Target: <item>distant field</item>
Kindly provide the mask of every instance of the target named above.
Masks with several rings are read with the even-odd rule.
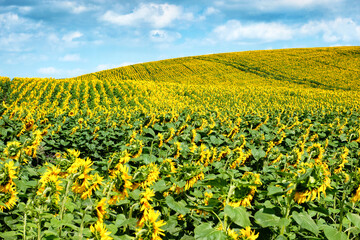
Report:
[[[172,59],[117,68],[66,79],[13,78],[0,77],[0,212],[0,238],[11,239],[257,239],[359,239],[360,229],[360,149],[360,47],[336,47],[328,48],[291,49],[227,53]]]

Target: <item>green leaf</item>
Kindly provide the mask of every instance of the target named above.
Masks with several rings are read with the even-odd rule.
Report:
[[[124,221],[125,223],[126,218],[124,214],[119,214],[119,216],[118,214],[115,222],[115,226],[119,228],[119,227],[123,226]]]
[[[0,237],[5,240],[8,240],[17,239],[17,232],[15,231],[10,231],[8,232],[0,233]]]
[[[226,235],[223,231],[217,230],[213,228],[212,227],[210,223],[203,223],[195,228],[194,232],[195,234],[195,239],[200,240],[226,240],[227,236]]]
[[[293,212],[292,215],[293,218],[300,226],[301,227],[313,233],[317,236],[319,233],[319,229],[315,222],[314,221],[309,215],[308,213],[304,212],[299,213],[297,212]]]
[[[168,189],[168,186],[166,186],[166,182],[164,180],[160,180],[158,181],[152,186],[154,191],[157,192],[162,192]]]
[[[249,217],[250,214],[245,211],[247,210],[243,207],[238,207],[234,208],[228,205],[226,205],[224,210],[225,214],[226,214],[230,217],[233,222],[241,227],[245,228],[247,226],[251,226],[251,223]]]
[[[268,194],[268,196],[275,195],[282,195],[283,193],[283,189],[279,187],[273,186],[269,186],[267,190],[268,190],[267,196]]]
[[[263,227],[278,226],[280,219],[280,217],[276,216],[271,209],[265,209],[266,212],[264,212],[264,209],[260,209],[259,211],[255,213],[254,217],[256,221],[259,225]],[[270,213],[267,213],[268,212]]]
[[[254,147],[254,148],[251,149],[251,152],[253,156],[256,159],[254,160],[259,160],[264,157],[266,156],[266,152],[262,149],[260,149],[262,148],[258,149]]]
[[[191,211],[187,208],[186,207],[186,202],[183,200],[179,201],[181,202],[176,202],[173,197],[169,196],[166,197],[166,202],[169,207],[173,210],[183,215],[185,215]]]
[[[340,232],[336,229],[330,226],[324,226],[324,233],[327,239],[330,240],[347,240],[347,235],[345,233],[341,232]]]
[[[347,215],[347,217],[354,225],[355,226],[360,229],[360,216],[356,214],[351,213],[347,213],[346,217]]]

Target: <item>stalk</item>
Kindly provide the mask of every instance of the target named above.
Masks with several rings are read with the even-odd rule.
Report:
[[[59,213],[60,217],[60,220],[63,220],[63,216],[65,208],[65,204],[67,199],[67,197],[69,193],[70,187],[72,183],[72,180],[68,180],[66,188],[66,191],[61,205],[60,214]],[[62,226],[60,226],[59,229],[59,236],[61,239],[62,230]]]
[[[26,211],[24,214],[24,219],[23,234],[23,240],[26,240],[26,230],[27,216]]]
[[[291,194],[291,195],[286,198],[286,204],[285,219],[289,219],[290,212],[291,210],[293,198],[295,194],[295,192],[296,186],[295,188]],[[286,227],[284,226],[282,226],[280,231],[280,235],[283,235],[286,231]]]
[[[230,200],[230,198],[233,194],[236,187],[237,186],[231,185],[229,189],[229,190],[226,201],[225,206],[227,206]],[[223,224],[224,230],[225,228],[227,232],[227,218],[228,218],[227,214],[224,214],[224,226]]]
[[[37,234],[37,239],[40,240],[41,240],[41,223],[40,214],[38,214],[38,218],[37,227],[38,227]]]

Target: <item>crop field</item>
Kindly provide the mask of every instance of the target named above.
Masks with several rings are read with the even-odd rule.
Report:
[[[335,47],[241,52],[188,57],[133,65],[66,79],[13,78],[0,77],[0,239],[144,239],[200,239],[275,239],[279,240],[292,239],[360,239],[360,47]]]

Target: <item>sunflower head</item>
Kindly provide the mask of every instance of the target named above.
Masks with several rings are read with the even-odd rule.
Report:
[[[17,167],[15,165],[14,161],[11,160],[7,162],[0,162],[0,191],[5,192],[9,191],[9,190],[14,184],[13,180],[18,177],[16,175],[16,171]]]
[[[3,212],[5,208],[6,209],[11,210],[16,204],[16,203],[18,200],[17,194],[18,194],[15,189],[15,186],[13,185],[5,192],[0,191],[0,202],[2,202],[2,204],[0,204],[0,211]]]
[[[107,230],[105,225],[103,222],[97,221],[95,224],[90,226],[90,230],[92,234],[92,239],[97,240],[112,240],[113,238],[109,236],[112,233],[108,231]]]
[[[16,141],[11,141],[13,142],[8,142],[6,147],[3,152],[7,158],[14,159],[14,160],[18,160],[20,156],[21,148],[22,146],[20,142]]]
[[[231,194],[229,205],[235,207],[243,206],[246,207],[251,206],[251,202],[257,190],[257,186],[261,185],[262,183],[260,179],[260,175],[250,172],[245,172],[242,177],[241,181],[237,182],[232,195]]]
[[[161,239],[161,236],[164,236],[164,230],[160,228],[166,224],[163,220],[156,220],[160,217],[160,212],[155,212],[154,209],[149,209],[145,215],[144,216],[144,221],[142,225],[141,224],[141,229],[138,230],[137,237],[139,239],[148,240]]]

